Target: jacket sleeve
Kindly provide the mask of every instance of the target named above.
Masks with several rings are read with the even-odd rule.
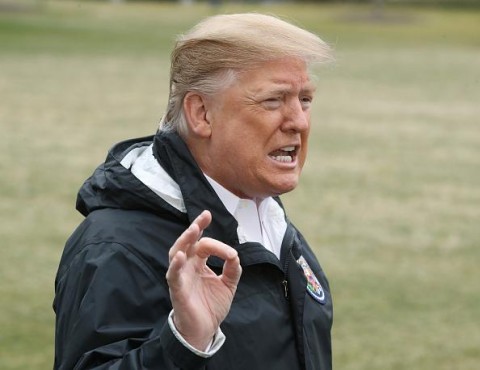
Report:
[[[203,369],[208,359],[196,355],[183,346],[176,338],[169,327],[167,320],[171,307],[166,281],[161,277],[162,273],[154,271],[138,257],[123,245],[115,243],[100,243],[90,245],[82,249],[61,271],[57,277],[54,307],[56,313],[55,358],[54,369],[62,370],[81,369],[113,369],[144,370],[157,369],[167,370],[174,369]]]

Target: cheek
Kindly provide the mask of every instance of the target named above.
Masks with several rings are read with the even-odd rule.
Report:
[[[306,141],[302,141],[302,148],[299,154],[299,161],[300,169],[302,169],[306,160],[308,152],[308,144]]]

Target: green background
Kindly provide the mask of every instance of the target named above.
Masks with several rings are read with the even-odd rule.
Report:
[[[3,1],[0,5],[0,369],[50,369],[53,362],[54,316],[51,306],[54,294],[54,278],[65,240],[82,218],[74,209],[76,191],[117,140],[154,133],[163,112],[167,96],[169,55],[175,35],[188,29],[201,18],[220,12],[258,11],[276,14],[314,31],[334,47],[336,61],[318,70],[318,91],[314,104],[310,153],[299,188],[283,197],[290,215],[312,244],[328,275],[334,295],[335,319],[333,332],[334,364],[337,370],[383,370],[396,369],[477,370],[480,362],[480,248],[480,12],[478,8],[444,8],[403,6],[387,3],[381,10],[368,4],[252,4],[225,3],[217,8],[204,4],[76,2],[72,1]]]

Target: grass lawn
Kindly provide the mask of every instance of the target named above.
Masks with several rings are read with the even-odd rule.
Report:
[[[277,14],[315,31],[336,49],[336,62],[319,70],[318,91],[315,104],[309,157],[299,189],[283,197],[290,215],[310,241],[329,276],[334,295],[334,365],[337,370],[476,370],[480,361],[480,268],[480,43],[480,11],[386,6],[380,14],[368,6],[223,4],[219,9],[203,5],[53,1],[0,1],[0,228],[0,370],[50,369],[53,363],[54,317],[51,307],[55,274],[64,242],[81,219],[74,209],[76,192],[115,141],[153,133],[163,112],[167,95],[169,53],[175,36],[206,16],[218,12],[258,11]]]

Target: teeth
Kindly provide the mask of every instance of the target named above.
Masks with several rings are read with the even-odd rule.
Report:
[[[293,160],[291,156],[270,156],[275,160],[280,162],[289,163],[293,161]]]
[[[286,146],[272,153],[271,153],[270,157],[276,161],[284,163],[289,163],[293,162],[294,158],[294,153],[297,147],[293,146]]]

